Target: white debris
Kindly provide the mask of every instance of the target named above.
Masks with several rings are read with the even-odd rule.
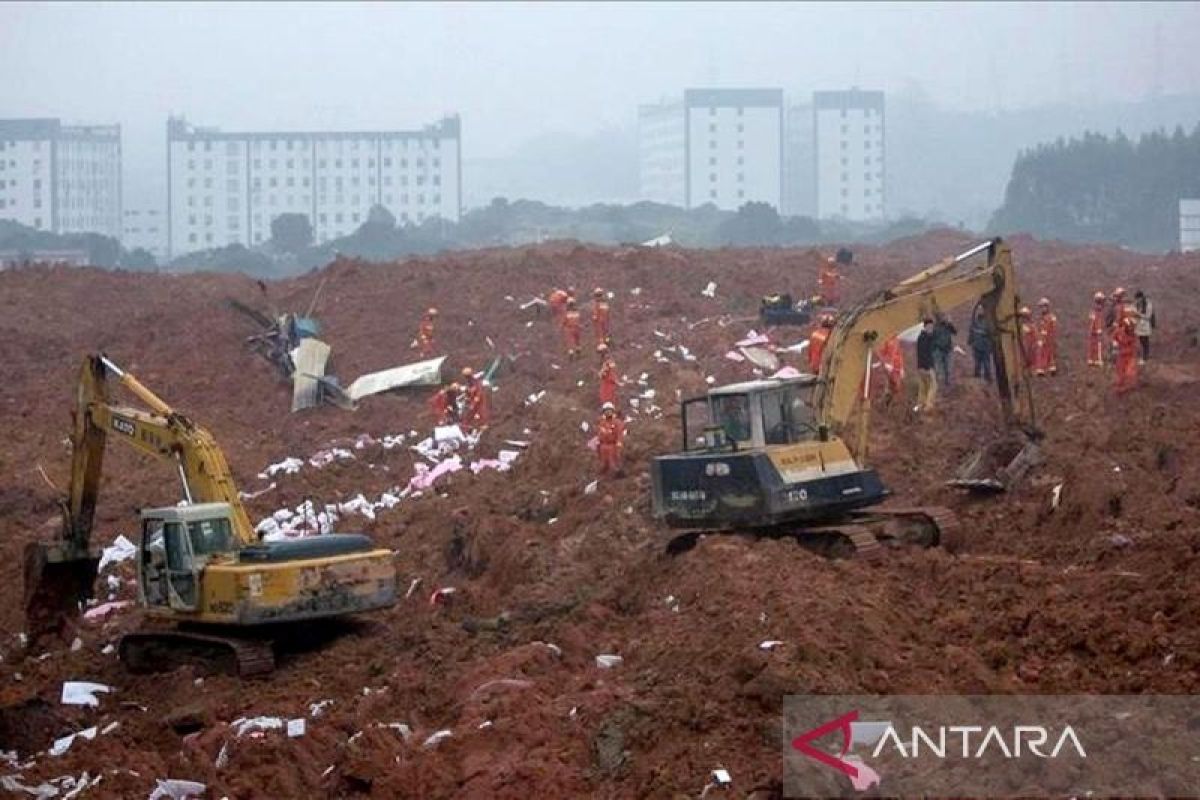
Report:
[[[1051,508],[1054,509],[1058,508],[1060,504],[1062,491],[1065,483],[1060,483],[1053,487],[1051,494]]]
[[[516,461],[520,455],[520,451],[510,450],[500,450],[498,453],[498,460],[506,464],[510,464]]]
[[[376,728],[384,728],[396,731],[400,734],[403,739],[407,741],[411,739],[413,735],[411,728],[407,724],[399,722],[393,722],[391,723],[376,723]]]
[[[716,379],[710,375],[705,378],[706,384],[711,385],[716,385]]]
[[[623,663],[623,657],[617,655],[605,654],[595,656],[596,666],[602,669],[610,669],[619,666]]]
[[[294,719],[289,719],[286,724],[286,734],[288,738],[296,738],[304,736],[306,732],[306,722],[304,718],[298,718]]]
[[[114,645],[110,643],[104,647],[100,652],[105,655],[110,655],[115,652],[116,649]]]
[[[630,294],[634,296],[639,296],[642,292],[642,287],[635,287],[630,290]]]
[[[227,766],[229,761],[228,742],[224,742],[218,754],[214,763],[215,768],[219,770],[223,769]]]
[[[293,457],[287,457],[281,461],[269,466],[261,473],[259,473],[259,478],[266,479],[280,473],[287,475],[298,473],[305,463],[300,459]]]
[[[556,657],[561,657],[562,651],[558,645],[552,643],[536,641],[532,644],[543,646],[550,650]]]
[[[120,726],[120,722],[115,720],[114,720],[100,730],[100,735],[107,735],[118,729]]]
[[[112,687],[104,684],[84,681],[68,681],[63,683],[61,694],[61,703],[65,705],[77,705],[95,707],[99,707],[100,703],[97,693],[108,693],[113,691]]]
[[[405,594],[405,599],[409,599],[422,582],[422,578],[413,578]]]
[[[584,494],[589,495],[593,494],[597,491],[598,487],[598,480],[594,480],[586,485],[584,489]]]
[[[717,285],[715,281],[710,281],[702,292],[701,291],[702,296],[709,298],[715,298],[715,296]]]
[[[133,558],[137,552],[136,546],[127,538],[123,535],[118,535],[111,545],[103,549],[98,571],[103,571],[107,565],[123,562]]]
[[[451,730],[439,730],[427,738],[423,743],[423,747],[429,748],[437,745],[444,740],[449,738],[453,735]]]
[[[255,732],[282,729],[284,726],[284,720],[278,717],[259,716],[252,718],[239,718],[233,721],[232,725],[235,730],[235,735],[238,737]]]
[[[207,789],[205,784],[193,781],[174,779],[157,779],[155,788],[147,800],[197,800],[203,797]]]
[[[77,652],[82,649],[83,645],[82,639],[76,636],[72,641],[70,647],[70,652]]]
[[[44,782],[36,786],[30,786],[21,782],[19,775],[0,776],[0,788],[12,793],[21,792],[42,800],[58,797],[59,790],[51,784]]]
[[[371,520],[375,520],[375,511],[374,504],[366,499],[360,492],[357,496],[346,502],[338,504],[338,510],[340,514],[357,513]]]
[[[759,649],[765,651],[770,651],[785,643],[779,640],[765,640],[758,645]]]
[[[336,461],[356,459],[352,451],[342,448],[335,447],[319,451],[309,458],[308,463],[315,468],[321,468],[330,464]]]
[[[546,390],[542,390],[528,396],[525,401],[525,406],[531,406],[540,402],[544,397],[546,393]]]
[[[712,771],[713,782],[720,786],[726,786],[732,784],[732,779],[730,773],[724,769],[717,769]]]
[[[505,440],[504,444],[521,449],[528,448],[530,443],[528,441],[516,440]]]
[[[585,433],[589,432],[590,426],[587,421],[582,421],[580,424],[581,430]]]
[[[477,726],[479,730],[484,730],[493,727],[493,724],[491,720],[486,720]]]
[[[309,704],[310,714],[314,719],[324,715],[325,709],[335,702],[331,699],[325,699]]]
[[[94,726],[84,730],[56,739],[49,751],[49,755],[54,757],[61,756],[69,750],[77,738],[93,740],[98,733],[98,727]]]
[[[548,525],[552,525],[558,522],[558,517],[551,517],[547,522]]]

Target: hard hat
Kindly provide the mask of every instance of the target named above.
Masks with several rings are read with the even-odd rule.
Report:
[[[576,308],[576,302],[574,297],[570,297],[567,301],[567,308]]]
[[[1019,310],[1019,316],[1031,316],[1031,311],[1028,306],[1022,306]]]
[[[1117,287],[1113,292],[1113,298],[1123,297],[1125,294],[1125,289],[1122,287]]]
[[[604,291],[601,287],[596,287],[593,291],[593,296],[600,297],[604,296]]]
[[[568,286],[566,290],[569,295],[573,295],[577,292],[574,286]]]
[[[1038,306],[1050,306],[1050,299],[1043,297],[1038,302]]]
[[[433,307],[428,308],[426,313],[430,316],[434,316],[438,315],[438,309]]]
[[[1103,291],[1096,291],[1093,297],[1094,301],[1105,301],[1106,297]]]
[[[463,377],[469,379],[474,376],[474,372],[472,368],[468,366],[462,368],[461,373]]]
[[[461,390],[460,385],[456,382],[452,382],[448,387],[450,391],[457,392]]]
[[[608,349],[608,344],[601,342],[596,347],[597,352],[603,353],[607,353]]]
[[[602,411],[608,412],[609,411],[616,411],[614,404],[611,402],[605,402],[602,406]]]
[[[835,315],[827,313],[822,315],[821,321],[823,325],[828,326],[832,326],[835,321]]]
[[[829,256],[827,257],[826,258],[826,263],[831,264],[837,263],[834,256]]]

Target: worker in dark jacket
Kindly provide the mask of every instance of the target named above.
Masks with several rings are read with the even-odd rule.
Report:
[[[957,332],[955,326],[939,311],[935,316],[935,321],[933,331],[933,350],[934,366],[939,383],[948,389],[951,385],[950,376],[950,360],[953,347],[953,337]]]
[[[916,357],[919,386],[917,411],[928,411],[933,408],[937,390],[937,378],[935,373],[934,322],[933,318],[924,318],[922,330],[917,338],[916,347]]]
[[[992,380],[992,370],[993,346],[991,332],[981,306],[975,308],[968,336],[968,343],[971,348],[974,360],[974,377],[981,378],[989,384]]]

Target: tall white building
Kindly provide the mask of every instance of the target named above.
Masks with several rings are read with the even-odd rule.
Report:
[[[1180,248],[1181,252],[1200,250],[1200,199],[1179,199],[1180,227]]]
[[[783,214],[790,216],[816,217],[816,167],[813,105],[809,104],[791,104],[786,111],[786,130],[785,134]]]
[[[640,185],[642,198],[694,208],[710,203],[724,210],[736,210],[749,201],[766,202],[778,209],[782,207],[784,127],[783,94],[781,89],[687,89],[681,103],[663,103],[639,108]]]
[[[122,230],[121,192],[121,134],[119,125],[91,126],[66,126],[56,119],[0,119],[0,219],[10,219],[37,229],[58,233],[90,232],[120,238]]]
[[[167,256],[236,243],[253,246],[271,239],[271,221],[284,213],[306,214],[318,242],[350,234],[365,220],[372,205],[384,205],[400,223],[419,223],[433,217],[457,221],[461,213],[461,147],[459,118],[454,115],[417,131],[369,132],[272,132],[224,133],[216,129],[191,126],[182,117],[168,120]]]
[[[166,252],[166,233],[165,216],[158,208],[128,208],[123,211],[124,222],[121,243],[126,250],[144,249],[149,252],[158,260],[165,258]]]
[[[676,100],[654,104],[640,105],[638,111],[639,186],[639,199],[681,207],[686,205],[684,105]]]
[[[820,218],[840,218],[852,221],[865,221],[881,219],[886,215],[885,157],[885,109],[883,92],[852,89],[847,91],[819,91],[814,93],[814,118],[817,198],[817,213]]]

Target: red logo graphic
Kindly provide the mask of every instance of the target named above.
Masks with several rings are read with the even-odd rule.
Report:
[[[857,721],[859,717],[858,711],[854,710],[797,736],[790,744],[793,748],[810,758],[844,773],[854,781],[859,777],[859,767],[843,758],[849,750],[852,740],[851,723]],[[832,732],[841,730],[843,743],[841,751],[837,757],[813,747],[813,742]]]

